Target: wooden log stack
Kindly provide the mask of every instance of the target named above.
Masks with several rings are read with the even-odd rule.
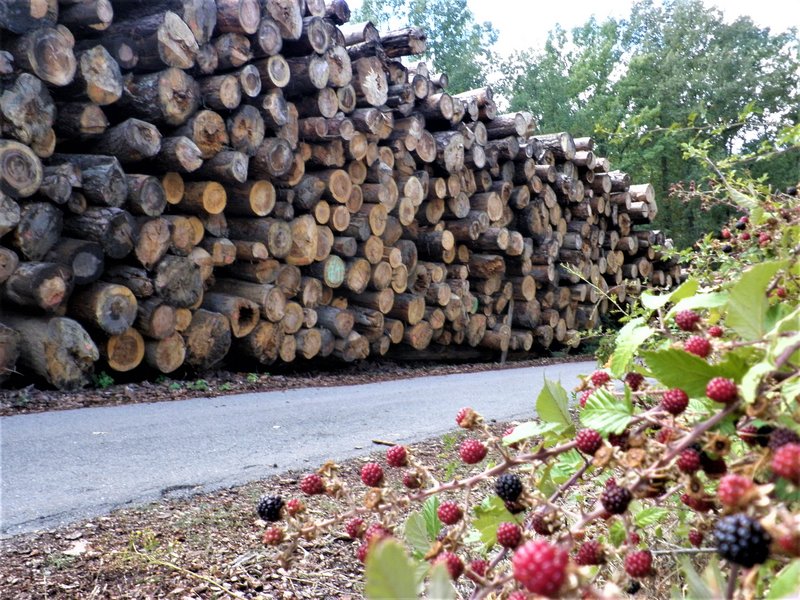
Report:
[[[499,114],[490,88],[450,92],[446,75],[432,74],[424,63],[411,67],[399,59],[424,51],[425,33],[413,28],[381,34],[370,23],[349,23],[349,9],[343,0],[9,0],[0,5],[0,383],[12,371],[32,374],[61,389],[85,386],[97,361],[114,372],[145,366],[167,374],[184,367],[199,370],[246,359],[266,364],[329,356],[348,362],[404,349],[444,356],[467,350],[538,352],[555,345],[574,347],[608,309],[607,293],[622,301],[649,285],[669,287],[681,276],[677,265],[662,260],[657,249],[667,243],[659,232],[636,229],[656,216],[653,187],[635,184],[595,154],[591,139],[537,132],[529,113]]]

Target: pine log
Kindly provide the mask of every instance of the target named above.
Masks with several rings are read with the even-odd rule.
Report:
[[[221,151],[223,147],[229,143],[229,139],[224,119],[217,113],[210,110],[201,110],[189,118],[184,125],[177,129],[174,133],[178,135],[186,136],[194,142],[200,150],[200,156],[204,159],[209,159]]]
[[[216,51],[218,62],[218,69],[222,70],[235,69],[244,65],[250,61],[253,57],[251,49],[250,40],[243,34],[230,32],[232,33],[226,33],[216,38],[213,42]]]
[[[280,288],[274,285],[253,283],[231,279],[218,278],[211,288],[212,292],[231,295],[245,299],[255,304],[264,318],[271,322],[279,322],[284,318],[286,307],[286,297]]]
[[[2,289],[2,295],[4,299],[22,307],[31,307],[50,313],[59,311],[67,301],[73,288],[74,282],[71,270],[63,265],[55,263],[37,262],[20,262],[15,269],[7,279]]]
[[[231,330],[229,321],[224,315],[201,308],[194,312],[189,326],[182,334],[186,343],[186,364],[199,371],[205,371],[222,361],[230,349],[231,345]]]
[[[242,91],[239,79],[235,74],[222,74],[198,79],[198,83],[203,99],[204,104],[209,107],[216,110],[232,110],[236,108],[240,105],[242,98]]]
[[[101,357],[105,359],[110,369],[119,372],[129,372],[141,364],[145,354],[145,341],[140,333],[136,329],[130,328],[123,332],[109,337],[98,344]]]
[[[145,360],[146,364],[162,373],[166,374],[171,373],[178,369],[184,363],[186,354],[186,343],[180,333],[177,332],[162,339],[150,340],[145,340]]]
[[[131,113],[149,122],[173,125],[180,125],[199,109],[201,96],[197,82],[181,69],[169,68],[163,71],[142,75],[125,77],[123,96],[114,106]]]
[[[75,285],[85,285],[99,279],[103,272],[104,266],[104,254],[100,244],[90,241],[61,237],[45,256],[45,261],[62,264],[71,269]]]
[[[10,44],[6,49],[10,51],[17,65],[35,75],[40,79],[55,86],[64,86],[70,83],[74,78],[77,66],[77,62],[73,50],[75,40],[71,32],[61,24],[54,27],[43,27],[27,30]]]
[[[0,132],[8,136],[12,136],[24,144],[31,144],[46,137],[55,120],[56,108],[51,96],[46,87],[39,78],[27,73],[21,73],[11,86],[6,87],[0,96]]]
[[[216,26],[217,18],[217,12],[214,0],[146,0],[113,0],[115,14],[121,19],[140,17],[144,14],[153,14],[171,11],[175,13],[188,25],[198,44],[205,44],[209,41]]]
[[[303,11],[301,3],[297,0],[263,0],[265,14],[272,18],[278,26],[281,35],[284,40],[299,40],[302,34],[303,22]]]
[[[231,147],[249,156],[254,156],[265,137],[266,126],[264,119],[255,106],[243,105],[227,119],[227,129]]]
[[[202,298],[203,290],[203,284],[199,268],[189,258],[166,255],[156,267],[152,283],[154,291],[161,299],[175,307],[182,308],[194,306]]]
[[[93,370],[94,362],[98,360],[99,354],[96,346],[84,329],[73,319],[22,316],[5,313],[1,318],[5,324],[18,332],[25,343],[20,346],[19,363],[27,367],[57,389],[66,390],[77,389],[87,384]]]
[[[210,292],[203,295],[202,308],[223,314],[228,318],[232,335],[237,338],[245,337],[258,325],[260,311],[257,304],[238,296],[221,293]]]
[[[283,44],[283,39],[281,35],[281,30],[277,22],[270,16],[264,15],[262,10],[262,16],[257,31],[251,38],[255,56],[266,57],[277,55],[281,52]]]
[[[68,139],[83,139],[99,136],[105,131],[109,124],[108,120],[102,109],[98,105],[91,103],[57,103],[57,110],[58,117],[52,125],[59,136]]]
[[[136,162],[156,155],[161,149],[161,135],[156,127],[138,119],[132,118],[126,120],[119,124],[106,130],[94,143],[93,150],[100,154],[106,154],[114,156],[122,162]]]
[[[12,198],[23,198],[33,195],[42,183],[43,173],[41,161],[30,148],[18,142],[0,139],[0,193],[6,194]]]
[[[190,28],[177,14],[171,11],[164,11],[126,20],[115,20],[100,39],[106,48],[113,52],[115,47],[118,51],[123,47],[117,40],[122,41],[136,58],[136,69],[149,71],[170,67],[181,69],[189,69],[194,66],[199,45]]]
[[[0,246],[0,284],[4,283],[12,274],[16,269],[19,263],[19,259],[16,253],[11,249]]]
[[[106,255],[112,258],[121,259],[128,255],[134,248],[136,237],[136,225],[131,215],[126,211],[116,208],[91,208],[80,215],[68,216],[64,222],[64,232],[71,237],[95,241],[101,245]]]
[[[271,218],[230,218],[228,222],[231,237],[235,239],[259,241],[266,245],[271,255],[276,258],[286,258],[292,250],[293,236],[292,227],[286,222]]]
[[[34,202],[23,205],[20,212],[19,222],[13,233],[11,241],[13,246],[18,250],[25,259],[33,261],[38,261],[42,259],[59,239],[63,228],[63,219],[62,212],[53,204],[42,202]]]

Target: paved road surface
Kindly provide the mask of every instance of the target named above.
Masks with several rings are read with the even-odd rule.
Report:
[[[342,460],[373,451],[373,437],[409,444],[453,429],[455,412],[465,404],[473,407],[489,419],[530,419],[545,374],[570,386],[577,384],[577,375],[591,372],[595,363],[583,362],[560,365],[430,377],[344,387],[302,389],[127,406],[92,408],[0,418],[0,536],[55,527],[102,514],[119,507],[146,503],[168,495],[205,491],[242,484],[291,469],[316,467],[329,458]]]

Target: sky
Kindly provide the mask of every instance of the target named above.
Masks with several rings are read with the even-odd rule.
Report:
[[[505,56],[516,50],[542,47],[550,30],[558,23],[566,30],[582,25],[593,13],[600,22],[608,17],[620,18],[628,15],[633,2],[629,0],[563,0],[559,1],[519,0],[468,0],[468,4],[478,22],[491,21],[500,34],[495,50]],[[733,21],[740,16],[749,16],[758,26],[768,27],[774,32],[780,32],[792,27],[800,28],[800,2],[792,0],[703,0],[706,5],[721,9],[726,20]],[[362,5],[362,0],[348,0],[349,7],[354,10]]]

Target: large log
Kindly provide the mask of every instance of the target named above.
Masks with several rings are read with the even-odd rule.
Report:
[[[125,78],[123,96],[114,106],[136,115],[149,122],[179,125],[185,122],[200,107],[201,95],[197,82],[181,69],[171,68],[162,71],[139,76],[133,75]]]
[[[25,259],[33,261],[40,261],[56,243],[61,235],[63,227],[63,216],[61,211],[53,204],[42,202],[35,202],[22,205],[18,224],[14,230],[12,237],[12,243]]]
[[[42,183],[43,171],[41,162],[34,152],[28,147],[18,142],[0,139],[0,193],[6,194],[12,198],[24,198],[33,195]]]
[[[75,285],[84,285],[95,281],[100,278],[105,266],[103,249],[98,243],[85,240],[61,237],[45,256],[45,261],[62,264],[71,269]]]
[[[207,370],[221,362],[227,354],[231,346],[231,330],[229,321],[225,315],[200,308],[194,312],[189,326],[182,334],[186,343],[186,364],[199,371]]]
[[[16,330],[25,341],[21,346],[19,362],[58,389],[67,390],[81,388],[87,384],[93,371],[94,364],[100,356],[96,346],[85,330],[76,321],[66,318],[35,317],[15,315],[6,313],[0,319],[8,326]]]
[[[33,308],[50,313],[58,312],[66,302],[72,292],[74,281],[71,270],[63,265],[55,263],[37,262],[21,262],[6,280],[1,291],[4,299],[21,307]]]
[[[61,24],[54,27],[44,27],[28,30],[15,40],[11,42],[7,48],[12,54],[17,65],[22,68],[32,73],[42,80],[55,86],[64,86],[73,81],[77,67],[77,63],[73,49],[75,40],[71,32]]]

